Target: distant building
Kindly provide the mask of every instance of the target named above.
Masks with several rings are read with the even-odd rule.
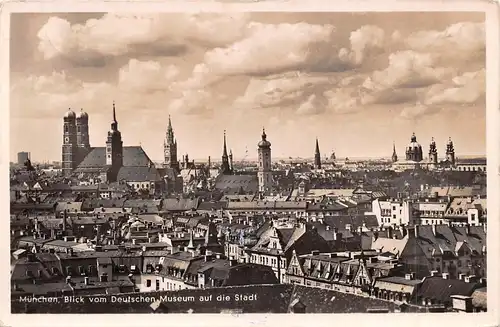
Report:
[[[18,165],[24,165],[30,158],[31,157],[29,152],[18,152],[17,157],[18,158],[17,161]]]
[[[113,102],[113,119],[107,138],[105,147],[91,147],[89,143],[88,122],[88,114],[82,111],[77,116],[71,109],[64,115],[64,142],[62,148],[62,168],[64,176],[77,176],[82,179],[86,178],[102,182],[122,182],[131,186],[134,190],[153,194],[160,191],[164,185],[162,177],[151,160],[140,146],[124,146],[116,117],[116,110]]]
[[[259,192],[264,193],[269,192],[272,186],[273,181],[272,177],[271,164],[272,164],[271,157],[271,143],[267,140],[267,136],[264,129],[263,130],[261,140],[258,144],[258,161],[259,163],[258,170]]]
[[[321,157],[318,140],[316,137],[315,157],[314,155],[314,165],[315,169],[321,169]]]

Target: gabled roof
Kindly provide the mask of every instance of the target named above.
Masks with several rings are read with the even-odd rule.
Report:
[[[145,167],[154,166],[154,165],[141,146],[123,146],[123,167]],[[76,173],[87,168],[100,168],[106,166],[106,151],[105,147],[94,147],[85,158],[78,166]]]
[[[146,167],[122,167],[120,168],[117,176],[117,180],[131,182],[157,181],[161,181],[161,177],[157,169],[153,166],[148,166]]]

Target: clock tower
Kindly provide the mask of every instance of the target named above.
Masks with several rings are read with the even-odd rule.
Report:
[[[175,138],[170,116],[169,115],[167,134],[166,132],[166,137],[164,141],[164,162],[165,166],[173,169],[179,172],[180,168],[179,167],[179,163],[177,159],[177,142]]]
[[[111,128],[108,134],[106,144],[106,165],[110,168],[109,172],[108,181],[112,182],[116,181],[116,177],[120,168],[123,166],[123,144],[121,134],[118,129],[118,123],[116,117],[116,111],[114,101],[113,103],[113,120],[111,124]]]
[[[76,120],[76,114],[69,108],[63,119],[63,134],[62,157],[62,170],[64,176],[70,176],[72,172],[76,167],[77,161],[77,143]]]

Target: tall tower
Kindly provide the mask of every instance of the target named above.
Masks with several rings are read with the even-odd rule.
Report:
[[[223,148],[222,160],[221,169],[221,173],[225,175],[229,175],[232,173],[229,161],[229,157],[227,152],[226,137],[226,131],[224,131]]]
[[[63,134],[62,157],[62,170],[64,176],[69,176],[76,167],[77,161],[77,143],[76,120],[76,116],[74,112],[69,108],[63,119]]]
[[[446,160],[453,165],[455,165],[455,154],[454,145],[450,137],[447,144],[446,149]]]
[[[315,169],[321,169],[321,157],[320,152],[318,139],[316,138],[315,156],[314,157],[314,165]]]
[[[170,116],[169,117],[168,126],[166,135],[166,139],[164,141],[164,164],[168,167],[172,168],[179,171],[179,163],[177,159],[177,142],[175,138]]]
[[[109,178],[110,181],[115,181],[119,168],[121,168],[123,164],[123,144],[121,134],[118,129],[118,123],[116,117],[116,113],[115,104],[113,101],[113,120],[111,124],[111,128],[108,134],[106,144],[106,165],[111,166],[111,170],[113,177]]]
[[[392,158],[392,162],[396,162],[398,161],[398,157],[396,151],[395,144],[393,141],[393,149]]]
[[[437,149],[436,144],[433,137],[432,136],[431,142],[429,148],[429,162],[435,165],[438,163],[438,153]]]
[[[406,160],[409,161],[413,161],[418,162],[422,161],[423,157],[422,148],[420,144],[417,141],[415,133],[413,133],[411,137],[411,141],[406,150]]]
[[[232,173],[234,171],[233,162],[233,155],[232,150],[231,148],[229,155],[229,159],[230,169]]]
[[[77,140],[77,144],[79,148],[89,149],[90,148],[89,137],[89,117],[87,113],[81,109],[81,110],[76,116],[76,126]]]
[[[258,144],[258,160],[259,164],[258,171],[258,178],[259,192],[265,193],[269,191],[272,184],[271,159],[271,143],[267,140],[267,136],[264,129],[263,130],[261,140]]]

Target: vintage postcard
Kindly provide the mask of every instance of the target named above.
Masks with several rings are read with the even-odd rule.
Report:
[[[498,280],[497,276],[499,197],[498,7],[486,2],[435,3],[429,2],[360,3],[339,1],[230,3],[177,1],[161,3],[6,3],[2,8],[2,110],[2,168],[9,172],[2,184],[3,236],[2,258],[11,270],[2,272],[5,300],[0,319],[5,326],[112,325],[161,323],[166,313],[178,325],[234,325],[236,317],[245,324],[295,325],[368,318],[380,323],[455,324],[482,326],[498,324]]]

